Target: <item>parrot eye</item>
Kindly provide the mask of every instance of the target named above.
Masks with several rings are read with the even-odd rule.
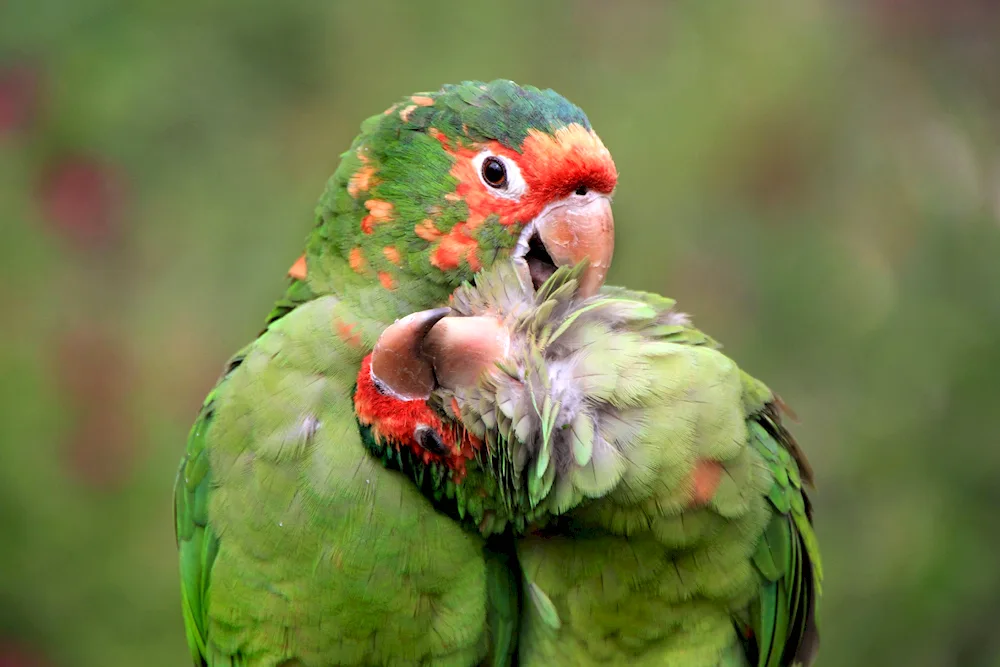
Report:
[[[502,162],[496,157],[490,157],[484,159],[481,169],[481,173],[484,181],[490,186],[494,188],[502,188],[506,186],[508,182],[506,169]]]
[[[473,164],[477,169],[481,181],[492,195],[506,199],[519,200],[526,190],[527,186],[515,161],[505,156],[497,155],[488,150],[483,150],[473,160]]]
[[[441,439],[438,433],[431,427],[421,424],[416,427],[414,431],[414,438],[419,446],[434,455],[443,455],[447,453],[447,449]]]

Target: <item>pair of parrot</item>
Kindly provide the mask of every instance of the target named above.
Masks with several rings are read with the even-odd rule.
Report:
[[[766,387],[743,372],[663,296],[603,286],[615,243],[610,197],[618,179],[614,162],[582,111],[557,93],[502,81],[464,83],[410,96],[364,122],[319,201],[305,254],[290,270],[291,282],[260,335],[230,360],[192,427],[175,486],[175,519],[185,631],[195,666],[324,667],[330,665],[644,665],[780,667],[811,664],[818,648],[816,609],[822,574],[806,491],[812,472],[780,418],[782,404]]]

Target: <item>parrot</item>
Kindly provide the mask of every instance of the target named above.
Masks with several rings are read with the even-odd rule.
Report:
[[[522,593],[519,603],[518,654],[520,665],[671,665],[679,667],[806,667],[814,661],[819,645],[817,610],[823,574],[807,489],[813,482],[812,468],[782,420],[785,404],[765,385],[742,370],[667,297],[607,285],[595,292],[580,291],[586,264],[560,267],[539,287],[523,259],[516,256],[477,275],[453,294],[448,308],[414,313],[387,328],[374,347],[366,382],[413,389],[408,377],[429,377],[429,397],[421,403],[453,428],[481,441],[468,464],[458,497],[484,534],[497,530],[513,533]]]
[[[380,336],[401,317],[445,306],[453,291],[490,266],[516,258],[539,286],[560,267],[584,264],[577,283],[582,295],[595,294],[603,284],[614,251],[611,197],[618,178],[614,161],[582,110],[554,91],[497,80],[488,83],[469,81],[407,96],[367,120],[328,181],[318,203],[303,255],[290,267],[288,287],[264,319],[264,329],[226,363],[191,427],[174,486],[174,527],[179,561],[182,616],[193,665],[212,667],[325,667],[329,665],[507,665],[515,658],[521,589],[512,548],[499,531],[483,531],[456,512],[462,481],[483,442],[467,430],[453,427],[428,408],[419,378],[377,386],[357,384]]]

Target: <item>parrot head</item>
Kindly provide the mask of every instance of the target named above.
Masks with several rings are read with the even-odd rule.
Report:
[[[381,334],[358,379],[358,412],[360,421],[425,463],[437,465],[461,485],[469,468],[478,468],[482,475],[471,474],[471,494],[480,497],[472,516],[485,534],[509,525],[517,531],[534,530],[589,497],[601,496],[619,483],[626,471],[629,452],[646,417],[638,408],[655,389],[635,369],[642,366],[628,350],[656,349],[655,332],[688,329],[690,322],[668,299],[646,294],[647,301],[615,297],[613,291],[584,297],[579,288],[586,276],[586,260],[572,267],[561,267],[538,289],[527,266],[503,262],[478,274],[475,283],[458,287],[447,307],[417,312],[396,321]]]
[[[446,86],[436,92],[411,95],[363,123],[362,130],[330,179],[318,205],[316,226],[308,241],[307,252],[290,273],[307,284],[314,294],[332,293],[382,307],[391,318],[442,305],[455,288],[498,260],[509,258],[525,266],[538,286],[560,266],[588,261],[579,290],[592,295],[603,283],[612,257],[614,241],[610,199],[618,178],[614,162],[582,111],[557,93],[500,80],[489,83],[471,82]]]

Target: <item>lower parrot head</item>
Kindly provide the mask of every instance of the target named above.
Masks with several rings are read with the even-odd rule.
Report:
[[[457,289],[449,307],[417,312],[395,322],[383,332],[358,378],[359,420],[421,461],[441,466],[460,481],[465,475],[468,459],[492,482],[470,492],[483,494],[481,509],[494,517],[484,525],[491,530],[510,522],[517,531],[536,526],[590,498],[605,494],[623,480],[639,431],[649,420],[648,401],[658,402],[660,386],[635,369],[650,367],[645,355],[662,354],[662,332],[689,328],[687,317],[673,310],[672,300],[648,295],[645,302],[604,293],[581,299],[578,288],[587,268],[584,263],[559,269],[538,289],[526,268],[502,262],[476,276],[476,282]]]
[[[453,290],[495,261],[510,258],[527,267],[533,282],[538,286],[560,266],[588,262],[579,289],[584,295],[593,293],[602,285],[611,261],[614,243],[610,197],[618,180],[614,162],[582,111],[557,93],[500,80],[489,83],[471,82],[446,86],[436,92],[411,95],[363,123],[361,132],[331,178],[317,208],[317,228],[310,239],[302,274],[318,294],[366,284],[405,295],[406,312],[441,305]]]

